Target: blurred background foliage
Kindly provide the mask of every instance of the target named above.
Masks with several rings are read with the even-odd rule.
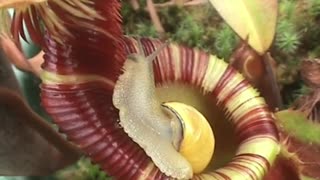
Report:
[[[296,98],[308,92],[308,88],[303,83],[299,73],[299,68],[300,64],[303,59],[320,57],[320,0],[279,0],[279,13],[275,38],[270,51],[272,55],[277,63],[277,77],[284,103],[286,107],[290,106]],[[169,6],[157,8],[158,14],[165,32],[165,37],[175,42],[189,46],[199,48],[223,58],[227,61],[238,44],[239,38],[218,14],[216,10],[209,4],[198,4],[200,5],[182,6]],[[151,22],[148,11],[145,7],[146,0],[139,0],[140,8],[136,10],[128,3],[124,3],[122,11],[124,24],[124,30],[126,34],[131,35],[148,36],[158,38],[159,36]],[[153,1],[158,4],[169,2],[163,0]]]
[[[90,160],[86,158],[81,158],[77,163],[71,166],[59,171],[52,175],[44,177],[0,177],[0,180],[107,180],[111,179],[111,178],[107,176],[104,172],[100,171],[99,167],[96,165],[91,164]]]
[[[278,82],[281,88],[282,96],[286,106],[290,106],[295,99],[309,92],[308,88],[303,82],[299,74],[299,66],[302,60],[307,58],[320,57],[320,0],[279,0],[279,12],[276,35],[270,51],[277,63],[277,74]],[[215,54],[227,61],[235,48],[239,42],[239,38],[227,24],[220,17],[215,9],[209,3],[196,5],[184,6],[173,5],[162,7],[157,7],[157,12],[166,34],[160,38],[170,39],[175,42],[189,46],[198,48],[210,53]],[[138,0],[140,8],[135,10],[129,0],[122,2],[123,27],[124,33],[128,35],[153,37],[158,39],[160,36],[150,18],[146,5],[146,0]],[[107,175],[99,170],[98,166],[92,165],[88,159],[82,157],[75,165],[59,171],[52,175],[47,177],[0,177],[0,180],[63,180],[67,179],[88,180],[101,180],[108,179]],[[28,73],[23,72],[16,69],[15,73],[31,107],[38,113],[47,119],[49,118],[40,106],[39,91],[39,86],[40,80]],[[25,44],[24,49],[26,56],[31,57],[40,50],[32,44]],[[154,0],[154,3],[161,4],[169,1],[161,0]]]

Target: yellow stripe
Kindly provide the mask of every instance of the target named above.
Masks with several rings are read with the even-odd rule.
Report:
[[[259,96],[259,94],[256,90],[252,88],[249,88],[244,91],[243,91],[235,96],[231,99],[230,99],[226,105],[227,108],[228,106],[229,111],[232,111],[248,100],[253,98]]]
[[[209,59],[208,66],[205,75],[202,85],[203,89],[205,93],[213,91],[216,86],[218,82],[221,78],[228,66],[224,61],[219,59],[215,56],[213,56],[211,55]]]
[[[249,167],[255,174],[261,174],[259,175],[265,174],[266,171],[267,173],[267,167],[264,160],[251,156],[246,156],[241,159],[237,159],[237,161],[235,161],[235,164],[238,164]]]
[[[201,74],[202,75],[199,71],[200,70],[199,63],[199,52],[197,50],[193,50],[193,55],[194,53],[193,60],[193,64],[194,66],[192,68],[192,73],[191,82],[192,84],[196,84],[197,82],[197,78],[201,78]],[[197,75],[198,74],[200,75]]]
[[[226,104],[226,107],[230,113],[236,109],[237,109],[232,115],[233,119],[235,120],[239,118],[243,115],[249,110],[252,110],[250,109],[246,109],[244,108],[253,107],[254,104],[254,106],[263,104],[264,106],[265,102],[264,101],[258,98],[255,97],[259,96],[259,94],[256,90],[252,88],[248,88],[230,99]],[[250,101],[252,100],[251,104],[247,102]]]
[[[242,117],[252,110],[252,109],[260,107],[265,107],[266,105],[263,98],[259,97],[255,97],[255,98],[250,99],[245,103],[243,104],[233,112],[234,118],[235,121],[239,120]],[[246,122],[244,121],[240,122],[242,123]]]
[[[252,171],[257,177],[261,177],[259,176],[264,175],[267,169],[267,166],[266,168],[265,163],[256,158],[257,159],[251,159],[251,161],[234,161],[233,165],[240,165],[246,167]]]
[[[217,61],[215,56],[212,56],[210,55],[208,62],[207,68],[204,79],[203,80],[202,85],[204,92],[205,93],[209,92],[213,90],[213,84],[211,84],[212,79],[214,79],[213,72],[216,69],[214,69],[216,61]]]
[[[155,167],[155,166],[151,161],[143,171],[139,171],[141,172],[141,176],[138,177],[138,180],[141,180],[152,179],[154,178],[150,176],[150,174]]]
[[[172,57],[171,60],[173,60],[174,65],[173,70],[174,68],[175,80],[177,80],[181,78],[182,71],[181,73],[181,62],[180,53],[179,49],[180,49],[177,45],[173,44],[170,44],[170,48]]]
[[[140,54],[144,54],[144,52],[140,52],[140,49],[138,47],[138,41],[135,39],[131,39],[133,40],[132,43],[132,44],[134,48],[137,52],[135,53]]]
[[[46,71],[42,71],[40,75],[40,79],[41,78],[43,83],[46,84],[52,85],[61,84],[65,84],[69,85],[86,83],[95,81],[99,81],[104,83],[111,87],[112,87],[116,84],[113,81],[104,77],[96,75],[89,75],[91,74],[85,75],[61,75],[53,73]]]
[[[230,96],[231,91],[235,89],[235,87],[239,85],[240,82],[244,80],[243,76],[239,74],[236,74],[222,89],[220,93],[218,94],[217,99],[218,97],[218,102],[220,102],[224,100],[229,96]]]
[[[241,125],[242,127],[245,123],[249,123],[248,122],[258,118],[258,117],[262,118],[260,117],[267,117],[265,118],[259,119],[260,122],[268,121],[272,121],[273,120],[269,118],[265,112],[258,112],[260,113],[255,113],[255,114],[245,118],[246,119],[242,119],[241,122],[237,122],[237,128],[242,128]],[[239,119],[241,118],[240,116]],[[249,111],[248,109],[247,111]]]
[[[212,179],[217,180],[224,180],[226,179],[222,176],[216,173],[215,174],[215,170],[214,172],[208,174],[211,176],[206,179],[209,180],[214,180]]]
[[[262,156],[268,160],[270,164],[272,164],[280,150],[280,147],[277,141],[271,136],[261,135],[259,136],[255,136],[242,143],[238,149],[237,154],[236,152],[237,155],[242,154],[250,153]]]
[[[251,178],[248,173],[243,172],[240,170],[234,168],[226,167],[224,168],[219,169],[216,171],[224,174],[230,178],[230,179],[237,180],[251,180]]]
[[[214,180],[212,179],[217,180],[218,180],[222,179],[223,180],[222,177],[218,175],[216,177],[216,174],[212,175],[214,174],[210,175],[212,174],[201,174],[200,176],[201,180]]]

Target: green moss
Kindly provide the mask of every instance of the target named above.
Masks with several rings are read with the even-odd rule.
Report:
[[[171,35],[171,38],[175,41],[180,42],[187,45],[192,47],[196,47],[200,46],[199,39],[201,39],[203,37],[205,29],[204,28],[201,24],[194,20],[192,16],[188,15],[179,23],[179,25],[174,34]]]
[[[218,56],[223,58],[228,59],[232,53],[236,45],[238,44],[239,40],[238,36],[235,33],[227,24],[223,23],[216,35],[216,39],[214,44],[217,51]]]
[[[285,17],[287,19],[292,20],[294,17],[296,10],[296,2],[292,0],[284,0],[279,3],[279,8],[280,16]]]
[[[300,42],[300,37],[298,33],[294,31],[281,31],[283,32],[279,32],[278,36],[277,34],[276,44],[277,48],[285,53],[290,54],[294,54],[297,50],[299,48]]]
[[[55,179],[58,180],[72,179],[83,180],[108,180],[112,178],[110,176],[109,178],[103,170],[102,172],[98,165],[93,165],[89,159],[90,158],[81,158],[76,164],[67,168],[63,170],[58,171],[54,176]]]
[[[297,27],[295,14],[296,10],[296,5],[297,4],[292,1],[286,0],[281,3],[280,2],[279,13],[279,18],[276,31],[275,43],[275,47],[276,45],[278,51],[285,54],[295,54],[300,44],[301,44],[300,39],[301,38],[298,32],[298,28]]]
[[[285,110],[286,111],[281,111],[277,113],[276,112],[277,121],[280,127],[281,128],[286,132],[292,136],[303,142],[307,143],[311,143],[320,144],[320,125],[312,122],[307,119],[303,114],[297,111]]]
[[[305,95],[309,94],[312,90],[311,88],[306,85],[301,83],[302,85],[300,88],[293,92],[293,94],[295,98],[296,99],[300,98]]]
[[[125,3],[124,2],[121,11],[122,16],[123,14],[123,25],[124,23],[123,29],[125,33],[125,34],[130,35],[141,36],[154,37],[158,37],[157,31],[156,30],[152,24],[152,23],[147,12],[142,9],[141,9],[137,11],[133,10],[133,9],[130,4]]]
[[[215,47],[215,40],[217,36],[217,33],[220,29],[222,20],[212,6],[201,6],[187,7],[189,8],[174,6],[167,7],[158,9],[158,14],[163,27],[166,32],[166,38],[171,40],[180,44],[186,45],[190,47],[196,47],[214,54],[217,50]],[[144,10],[145,8],[144,3],[141,3],[141,9],[135,12],[128,3],[123,3],[122,10],[124,26],[125,33],[129,35],[134,35],[150,37],[158,37],[158,35],[154,28],[149,16],[148,12]],[[229,48],[228,51],[231,52],[233,48]],[[227,44],[231,43],[226,42]]]
[[[309,0],[310,4],[309,13],[312,14],[310,15],[315,17],[320,16],[320,1],[318,0]]]

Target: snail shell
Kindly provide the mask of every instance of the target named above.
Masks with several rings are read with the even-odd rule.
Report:
[[[184,157],[185,157],[192,167],[193,173],[197,174],[202,172],[207,166],[211,160],[214,150],[215,142],[214,135],[209,123],[206,119],[201,113],[191,106],[182,103],[176,102],[168,102],[163,104],[164,108],[165,107],[174,114],[175,114],[181,123],[182,134],[181,141],[178,148],[179,153]]]

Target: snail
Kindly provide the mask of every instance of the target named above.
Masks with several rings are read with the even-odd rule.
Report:
[[[120,123],[124,129],[132,139],[142,147],[147,154],[160,169],[160,170],[170,177],[187,179],[192,177],[193,172],[201,172],[208,164],[212,156],[214,147],[214,140],[213,133],[209,124],[201,114],[193,108],[181,103],[166,103],[163,105],[168,110],[173,113],[176,118],[170,118],[161,108],[161,104],[155,94],[155,85],[153,77],[152,61],[159,52],[164,48],[166,44],[164,45],[147,57],[138,54],[130,55],[124,65],[124,72],[119,78],[115,86],[113,96],[113,103],[116,108],[119,109]],[[140,41],[138,42],[140,53],[144,53]],[[195,158],[198,154],[202,154],[203,158]],[[206,149],[200,146],[206,144]]]
[[[138,39],[122,36],[119,18],[119,2],[115,0],[103,1],[82,0],[86,7],[100,14],[90,19],[72,15],[68,9],[53,0],[47,2],[51,11],[55,13],[56,22],[64,27],[67,33],[62,36],[49,26],[43,38],[44,59],[41,90],[42,105],[51,116],[62,133],[66,134],[67,138],[81,149],[108,174],[118,179],[230,179],[235,180],[250,179],[255,180],[262,179],[271,166],[279,151],[278,133],[274,123],[274,117],[257,91],[235,70],[221,59],[196,49],[192,49],[172,43],[164,46],[162,41],[145,38]],[[225,119],[229,119],[235,130],[235,136],[239,144],[236,154],[229,163],[217,169],[207,170],[206,167],[214,153],[214,134],[204,117],[194,108],[186,104],[175,102],[159,102],[153,94],[155,86],[170,83],[181,83],[191,86],[210,98],[213,103],[216,98],[217,104],[225,113]],[[203,131],[205,141],[199,140],[197,145],[191,145],[187,143],[194,141],[192,134],[185,134],[200,124]],[[192,162],[197,154],[194,150],[185,153],[184,147],[190,147],[200,150],[204,150],[207,155],[197,158],[202,161],[198,167],[197,163]],[[67,0],[73,7],[78,5],[71,2],[76,0]],[[197,120],[204,123],[192,123]],[[194,119],[190,114],[196,115]]]

